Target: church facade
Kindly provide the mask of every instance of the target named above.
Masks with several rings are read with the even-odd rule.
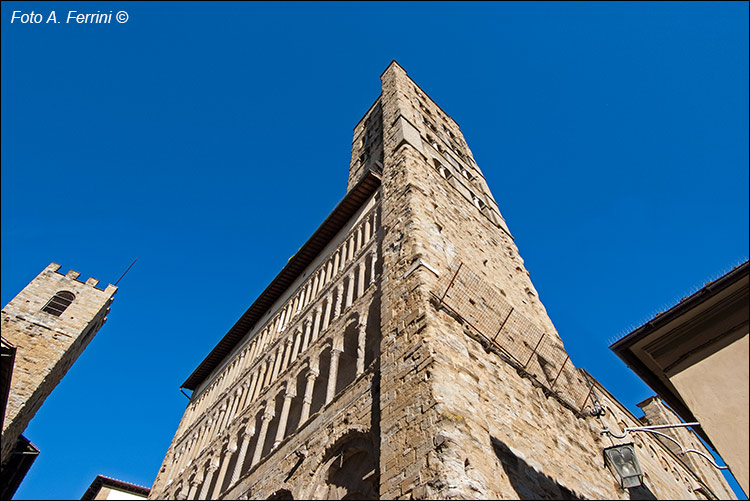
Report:
[[[687,459],[648,433],[630,436],[642,471],[641,486],[626,488],[604,464],[603,450],[624,441],[602,432],[603,428],[616,432],[650,423],[635,417],[586,372],[574,366],[529,277],[509,229],[456,123],[393,61],[382,75],[382,93],[355,127],[347,193],[335,209],[183,384],[193,393],[152,488],[151,499],[344,499],[403,498],[692,499],[735,498],[721,474],[707,463]],[[660,401],[649,402],[649,414],[676,418]]]

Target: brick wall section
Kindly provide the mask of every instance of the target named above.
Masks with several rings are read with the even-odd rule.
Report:
[[[5,461],[17,438],[21,434],[47,397],[57,385],[106,320],[106,316],[117,288],[110,284],[103,290],[96,287],[98,280],[91,278],[84,283],[78,280],[79,273],[71,270],[65,275],[58,272],[60,265],[53,263],[48,266],[2,309],[2,336],[17,348],[2,436],[2,460]],[[75,294],[75,299],[59,317],[50,314],[41,310],[58,291],[69,291]]]

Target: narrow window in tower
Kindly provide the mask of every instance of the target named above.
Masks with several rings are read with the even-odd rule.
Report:
[[[475,195],[472,192],[471,197],[472,195],[472,200],[475,206],[481,210],[485,207],[485,203]]]
[[[72,302],[75,298],[74,294],[68,291],[60,291],[53,296],[42,309],[42,311],[49,313],[55,316],[60,316]]]
[[[458,168],[459,168],[459,166],[458,162],[454,159],[452,155],[451,155],[446,151],[441,151],[441,152],[446,159],[453,167]]]
[[[450,179],[451,175],[451,174],[437,159],[433,159],[435,166],[439,172],[442,177],[446,179]]]

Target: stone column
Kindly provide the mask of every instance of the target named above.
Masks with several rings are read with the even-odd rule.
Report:
[[[257,399],[258,396],[262,390],[264,383],[264,377],[267,370],[268,364],[268,360],[266,359],[259,364],[258,374],[258,378],[257,382],[252,398],[253,401]]]
[[[347,308],[352,304],[354,296],[354,274],[353,270],[350,270],[348,277],[347,293],[346,298],[345,308]]]
[[[268,333],[270,329],[270,326],[267,326],[261,333],[259,337],[259,342],[258,347],[256,353],[256,357],[260,357],[262,354],[266,345]]]
[[[329,377],[327,383],[327,387],[325,403],[327,405],[332,400],[335,395],[337,374],[338,370],[339,358],[342,351],[336,348],[332,348],[331,351],[330,363],[329,372]]]
[[[347,249],[348,241],[345,240],[342,244],[340,248],[341,259],[340,260],[340,266],[339,271],[343,270],[347,261]]]
[[[330,321],[330,317],[332,306],[333,295],[330,293],[326,299],[326,305],[325,310],[323,316],[323,321],[321,329],[323,332],[327,329]]]
[[[276,358],[277,352],[273,352],[271,357],[267,358],[266,363],[267,361],[266,373],[264,382],[262,388],[267,387],[270,383],[272,379],[274,364]]]
[[[335,288],[336,298],[334,309],[334,318],[340,317],[342,302],[343,288],[340,284]]]
[[[309,344],[311,328],[311,318],[307,317],[303,322],[304,330],[304,335],[302,347],[301,349],[304,354]]]
[[[285,343],[279,342],[276,353],[273,371],[269,384],[275,381],[281,368],[283,356],[284,344]]]
[[[322,306],[316,306],[315,311],[313,318],[313,323],[312,340],[316,340],[319,332],[320,321],[322,314]]]
[[[340,268],[340,251],[336,251],[334,255],[334,261],[332,275],[334,277],[339,270]]]
[[[231,457],[232,455],[237,449],[236,443],[229,443],[225,442],[226,446],[222,461],[221,462],[221,466],[216,481],[211,498],[214,499],[218,499],[218,497],[221,492],[222,487]]]
[[[278,337],[278,333],[282,331],[283,329],[285,318],[285,311],[283,310],[279,313],[278,320],[276,326],[274,338]]]
[[[205,447],[208,441],[209,434],[209,430],[213,422],[213,418],[208,418],[202,430],[202,436],[199,449],[202,451]]]
[[[231,419],[227,423],[231,423],[238,414],[241,409],[240,405],[243,398],[244,391],[246,384],[244,385],[238,385],[236,392],[236,398],[234,406],[232,410]]]
[[[354,252],[358,252],[362,247],[363,243],[363,224],[360,223],[360,224],[357,229],[356,234],[356,251]]]
[[[370,219],[371,217],[372,216],[368,215],[365,220],[364,226],[364,230],[365,238],[364,236],[365,243],[369,241],[372,235],[372,227],[370,223]]]
[[[302,341],[301,339],[303,334],[302,333],[302,329],[298,326],[294,334],[294,341],[291,358],[291,363],[294,363],[299,353],[299,349]]]
[[[177,473],[172,476],[176,479],[181,475],[184,469],[184,466],[187,460],[188,456],[187,451],[188,453],[188,447],[189,443],[185,442],[182,448],[177,461],[175,465],[174,471]]]
[[[206,398],[206,393],[204,390],[204,392],[199,399],[198,406],[196,410],[196,418],[197,418],[201,417],[205,408]]]
[[[240,397],[239,388],[234,391],[229,404],[224,425],[226,427],[232,420],[234,416],[235,411],[235,407],[237,404]]]
[[[326,265],[326,283],[327,283],[332,279],[333,275],[333,266],[332,259],[329,259]]]
[[[217,382],[215,380],[211,385],[209,389],[208,398],[208,405],[211,405],[214,401],[215,394],[217,386]]]
[[[249,444],[255,432],[254,428],[248,425],[242,435],[242,440],[234,470],[231,477],[230,484],[231,485],[235,484],[240,478],[246,455]]]
[[[190,482],[190,489],[187,496],[187,499],[194,500],[198,489],[200,482],[197,472],[196,477],[191,481]]]
[[[303,397],[303,403],[300,418],[300,427],[309,417],[310,409],[311,407],[313,390],[315,381],[319,375],[319,371],[315,368],[310,368],[306,376],[306,382],[305,393]]]
[[[222,417],[220,420],[219,428],[218,432],[221,433],[221,430],[225,429],[226,427],[229,416],[229,406],[231,401],[228,397],[223,406]]]
[[[176,466],[175,471],[178,472],[176,476],[177,477],[181,476],[185,469],[189,464],[190,456],[189,451],[191,443],[189,439],[185,441],[180,454],[179,461]]]
[[[183,500],[187,499],[189,484],[187,480],[185,480],[182,484],[180,490],[176,493],[175,498],[178,500]]]
[[[208,433],[207,443],[210,443],[215,437],[215,433],[218,427],[218,424],[220,420],[221,416],[221,411],[214,413],[212,428],[211,426],[211,428]]]
[[[212,461],[209,466],[207,472],[205,479],[198,497],[198,499],[204,500],[207,499],[208,492],[213,476],[218,469],[219,466],[218,461]]]
[[[376,267],[375,269],[376,264],[377,256],[376,250],[374,250],[370,253],[371,259],[371,271],[369,283],[371,284],[374,283],[375,279]]]
[[[365,365],[365,354],[366,332],[366,328],[367,318],[365,317],[360,319],[360,323],[358,325],[358,343],[357,350],[356,373],[357,376],[361,375],[364,371]]]
[[[353,234],[348,238],[347,253],[347,261],[351,261],[353,259],[354,253],[355,238]]]
[[[293,386],[289,385],[286,390],[280,418],[273,446],[274,449],[280,444],[284,437],[290,408],[292,399],[296,396],[296,392]]]
[[[258,368],[251,374],[246,397],[242,409],[246,408],[253,400],[253,396],[258,379]]]
[[[249,384],[250,383],[246,382],[242,385],[242,396],[240,402],[238,406],[238,413],[241,413],[245,408],[248,398],[249,389]]]
[[[318,291],[319,281],[319,275],[320,274],[316,273],[313,275],[312,282],[312,289],[311,298],[315,297]]]
[[[261,429],[260,429],[257,443],[251,463],[251,467],[255,465],[260,461],[270,421],[273,419],[274,415],[273,401],[266,404],[264,413],[262,417]]]
[[[357,297],[361,297],[364,291],[365,274],[366,266],[363,258],[358,265],[358,272],[357,293]]]
[[[172,462],[169,466],[168,475],[168,480],[167,485],[173,482],[176,476],[175,473],[179,471],[178,467],[182,460],[182,456],[184,452],[181,450],[175,450],[172,458]]]
[[[281,372],[287,369],[290,360],[293,342],[293,336],[289,336],[285,342],[286,347],[284,352],[284,356],[281,368]]]
[[[258,336],[256,333],[256,338],[252,342],[248,359],[248,366],[252,363],[256,356],[256,353],[258,345]]]

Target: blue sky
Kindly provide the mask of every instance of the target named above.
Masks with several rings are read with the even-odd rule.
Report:
[[[2,2],[2,176],[1,180],[2,300],[3,306],[51,261],[113,284],[136,256],[138,261],[120,285],[107,323],[24,432],[42,451],[15,498],[79,498],[98,473],[150,487],[188,400],[177,389],[338,202],[345,192],[353,127],[379,94],[381,73],[393,58],[459,123],[510,228],[541,298],[577,366],[586,368],[630,408],[653,393],[608,350],[609,343],[748,258],[748,3],[250,3]],[[85,13],[128,11],[127,24],[65,24],[70,9]],[[11,24],[12,11],[56,13],[60,24]]]

